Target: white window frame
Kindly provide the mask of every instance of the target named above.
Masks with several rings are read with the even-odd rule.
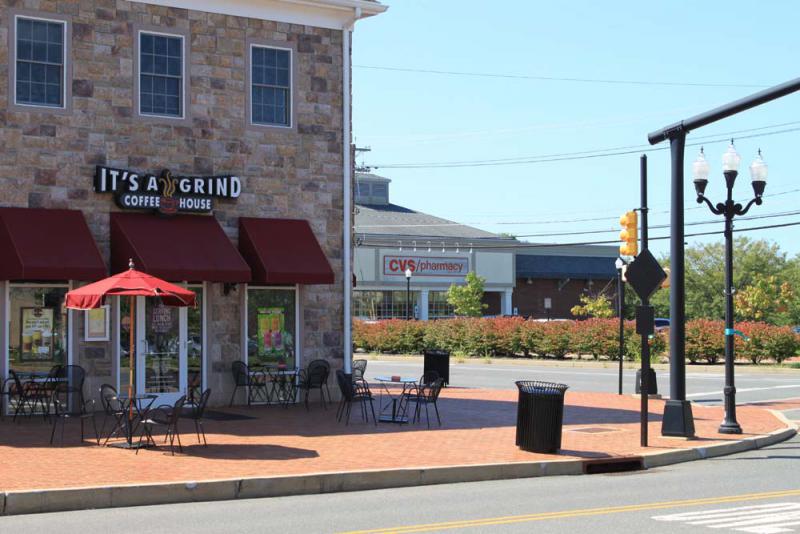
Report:
[[[186,120],[187,99],[190,98],[187,82],[188,78],[188,64],[187,43],[185,35],[157,31],[141,28],[136,31],[136,44],[135,48],[138,55],[135,62],[136,66],[135,73],[135,86],[138,93],[135,95],[136,111],[137,116],[142,117],[169,120]],[[181,41],[181,84],[180,91],[181,111],[181,115],[166,115],[141,112],[141,96],[142,92],[141,81],[141,58],[142,54],[141,45],[141,38],[142,34],[170,37],[178,37]]]
[[[280,128],[289,130],[294,129],[294,109],[295,103],[294,82],[294,49],[289,47],[284,47],[273,45],[254,43],[249,43],[248,52],[248,60],[246,63],[248,67],[247,79],[249,83],[247,89],[248,115],[248,123],[251,127],[258,128]],[[282,50],[289,52],[289,87],[287,88],[290,100],[290,105],[287,111],[289,121],[289,125],[274,123],[260,123],[253,120],[254,113],[253,88],[255,84],[253,78],[253,50],[256,48]]]
[[[14,51],[13,64],[11,68],[14,68],[13,101],[15,106],[25,107],[39,109],[67,110],[67,101],[69,94],[67,87],[68,61],[69,57],[68,52],[68,21],[60,19],[55,19],[23,14],[15,14],[13,19],[14,29],[13,35],[14,39],[13,47]],[[18,25],[19,19],[37,20],[52,23],[57,23],[63,25],[62,38],[62,106],[56,106],[42,104],[24,103],[18,102],[16,86],[17,85],[16,70],[18,59],[18,48],[17,44],[19,27]]]
[[[274,290],[293,291],[295,295],[295,369],[302,369],[302,334],[300,318],[301,318],[301,293],[299,285],[292,286],[266,286],[242,284],[243,288],[241,309],[243,310],[241,321],[241,326],[242,340],[241,347],[242,361],[249,366],[248,341],[248,334],[249,290]]]

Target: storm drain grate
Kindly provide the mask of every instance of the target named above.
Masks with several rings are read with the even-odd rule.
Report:
[[[576,432],[588,433],[592,434],[614,432],[621,430],[616,428],[600,427],[585,427],[587,428],[571,429],[567,431]]]
[[[644,469],[643,460],[641,457],[626,457],[622,458],[615,458],[592,460],[583,461],[583,472],[586,474],[596,474],[617,473],[642,470]]]

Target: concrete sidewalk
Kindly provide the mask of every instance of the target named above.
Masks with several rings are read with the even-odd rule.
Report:
[[[205,422],[209,447],[199,446],[190,420],[182,421],[184,452],[173,457],[165,447],[134,452],[80,442],[77,422],[67,429],[64,446],[48,446],[50,428],[39,417],[12,424],[10,419],[0,424],[0,515],[89,508],[258,497],[561,474],[582,474],[588,465],[624,458],[638,460],[645,468],[758,448],[793,436],[796,428],[769,409],[752,406],[739,407],[738,416],[745,433],[740,436],[719,435],[716,430],[722,418],[722,408],[694,406],[697,438],[690,440],[660,437],[663,401],[650,401],[650,448],[639,447],[639,399],[628,396],[567,392],[562,447],[558,455],[527,453],[515,447],[516,391],[506,391],[447,388],[440,399],[441,427],[433,419],[430,431],[425,424],[403,425],[364,423],[355,409],[349,427],[335,421],[335,408],[313,404],[309,413],[301,405],[284,408],[272,406],[215,410],[219,418]]]

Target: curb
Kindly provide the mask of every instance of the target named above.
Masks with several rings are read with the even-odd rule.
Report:
[[[488,464],[322,473],[190,482],[145,484],[5,492],[0,494],[0,516],[93,509],[273,497],[381,489],[440,484],[584,474],[587,464],[597,461],[588,459]],[[786,428],[764,435],[705,447],[650,453],[634,457],[647,469],[757,449],[786,440],[797,434],[798,427],[779,412],[771,412],[786,424]],[[618,462],[625,458],[613,458]]]

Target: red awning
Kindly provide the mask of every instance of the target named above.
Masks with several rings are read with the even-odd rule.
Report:
[[[167,218],[149,214],[111,213],[111,261],[112,271],[117,272],[127,270],[129,259],[133,259],[137,269],[166,280],[179,281],[204,281],[238,283],[250,281],[250,269],[228,238],[215,218],[208,216],[182,215]]]
[[[91,281],[107,276],[107,269],[82,213],[76,210],[27,208],[0,208],[0,280],[68,280]]]
[[[240,218],[239,233],[239,249],[252,269],[254,283],[269,284],[333,284],[334,274],[308,222],[304,220],[288,219]]]

